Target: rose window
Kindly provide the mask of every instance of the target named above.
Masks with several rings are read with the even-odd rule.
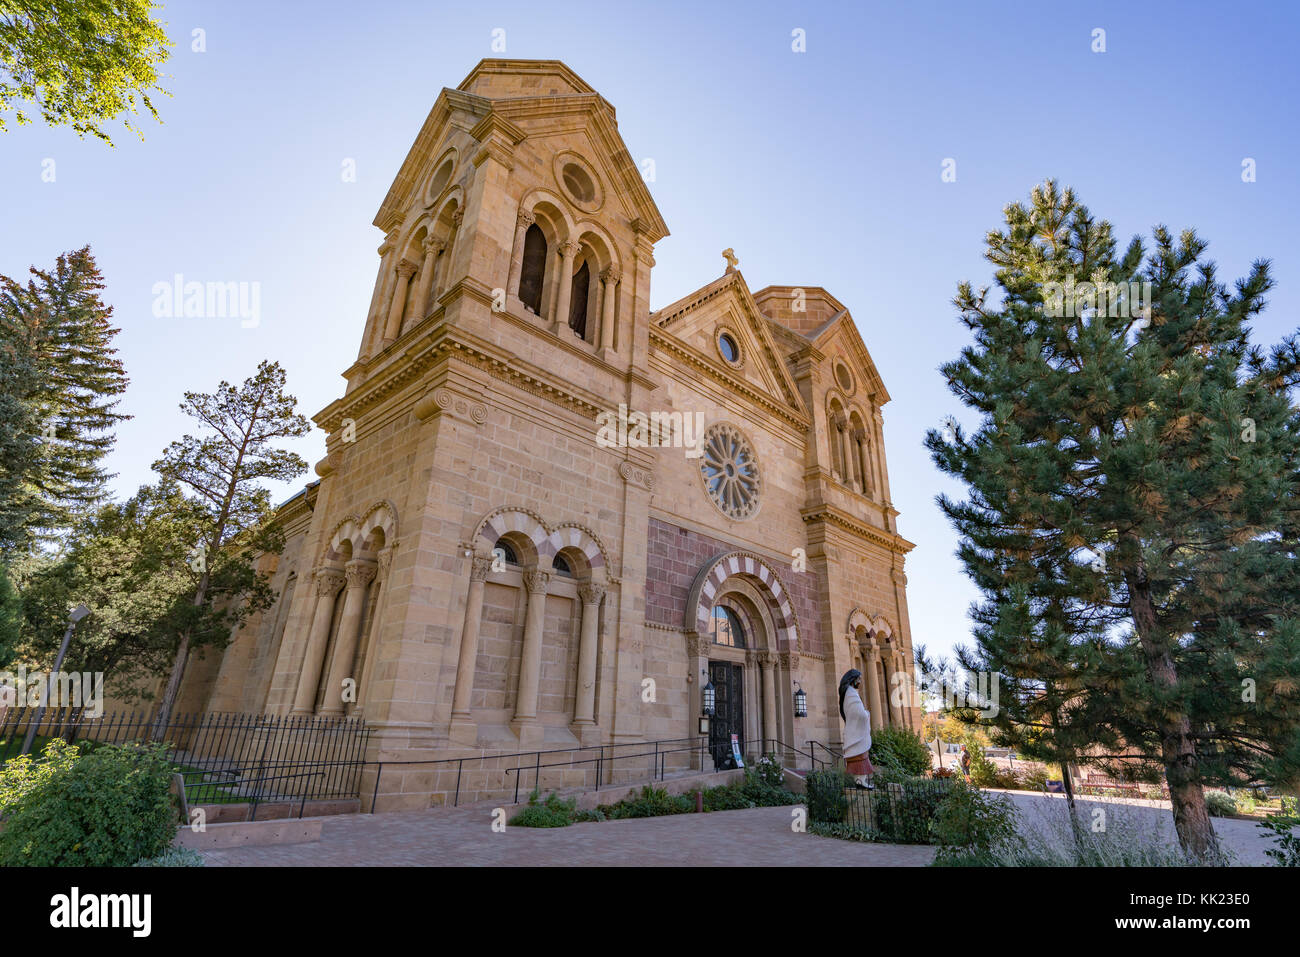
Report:
[[[741,432],[733,426],[721,424],[706,429],[702,445],[701,470],[707,492],[718,508],[733,519],[747,518],[756,511],[761,482],[755,454],[749,442]]]

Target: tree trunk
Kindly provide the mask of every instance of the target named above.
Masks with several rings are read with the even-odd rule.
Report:
[[[188,658],[190,635],[187,630],[181,636],[173,666],[163,693],[151,735],[151,740],[156,741],[161,737],[168,722],[179,690]],[[192,603],[196,607],[202,606],[210,580],[210,573],[205,565]]]
[[[1183,852],[1194,860],[1212,862],[1220,859],[1220,851],[1206,805],[1189,718],[1184,712],[1166,713],[1158,723],[1161,742],[1161,755],[1169,788],[1175,828]],[[1160,633],[1145,566],[1139,561],[1135,568],[1125,572],[1135,629],[1144,655],[1148,676],[1153,683],[1164,688],[1173,688],[1177,682],[1177,672],[1166,643]]]
[[[160,740],[169,721],[170,717],[183,675],[188,656],[189,634],[182,634],[174,663],[165,687],[151,734],[151,740],[155,741]]]

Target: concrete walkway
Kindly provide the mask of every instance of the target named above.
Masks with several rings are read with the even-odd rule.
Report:
[[[1091,824],[1094,809],[1104,810],[1107,827],[1132,839],[1160,843],[1172,848],[1178,845],[1169,803],[1141,799],[1119,798],[1075,797],[1086,824]],[[1263,852],[1274,845],[1268,835],[1256,826],[1254,821],[1212,817],[1212,825],[1222,848],[1232,855],[1234,864],[1253,866],[1269,865],[1273,862]],[[1069,833],[1066,801],[1064,794],[1047,794],[1023,791],[1003,792],[1022,813],[1022,830],[1034,829],[1041,833],[1059,836]]]
[[[555,829],[508,827],[501,833],[493,832],[490,807],[324,817],[321,840],[317,843],[204,851],[209,866],[559,866],[926,866],[934,856],[932,847],[858,843],[793,832],[790,806],[577,824]]]

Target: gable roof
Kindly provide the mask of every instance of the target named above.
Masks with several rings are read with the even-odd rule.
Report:
[[[754,294],[754,299],[771,323],[797,340],[809,343],[824,353],[838,342],[854,359],[855,365],[866,373],[867,392],[875,395],[876,404],[883,406],[890,400],[890,396],[849,310],[826,290],[817,286],[774,286],[768,285]],[[793,300],[795,290],[803,291],[805,309],[797,313],[785,305]]]
[[[652,328],[670,334],[684,345],[687,337],[700,326],[694,319],[713,315],[712,310],[704,310],[704,305],[718,299],[730,300],[746,331],[757,343],[760,362],[757,368],[770,393],[788,407],[806,416],[807,408],[785,364],[783,353],[778,349],[772,337],[767,318],[757,306],[740,271],[736,270],[727,273],[700,289],[650,314]],[[712,365],[723,366],[711,356],[705,356]]]
[[[601,162],[622,195],[630,198],[634,221],[653,243],[669,234],[668,228],[618,130],[614,107],[561,61],[483,59],[456,89],[442,89],[400,168],[373,222],[386,233],[399,224],[413,192],[419,188],[454,112],[468,113],[473,120],[462,129],[479,140],[497,132],[516,146],[529,135],[520,123],[526,120],[548,119],[572,124],[575,120],[586,127]]]

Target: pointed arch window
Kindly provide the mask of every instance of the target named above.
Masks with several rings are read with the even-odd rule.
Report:
[[[519,300],[536,314],[540,314],[547,255],[547,241],[541,228],[535,223],[530,225],[525,234],[523,257],[518,292]]]

